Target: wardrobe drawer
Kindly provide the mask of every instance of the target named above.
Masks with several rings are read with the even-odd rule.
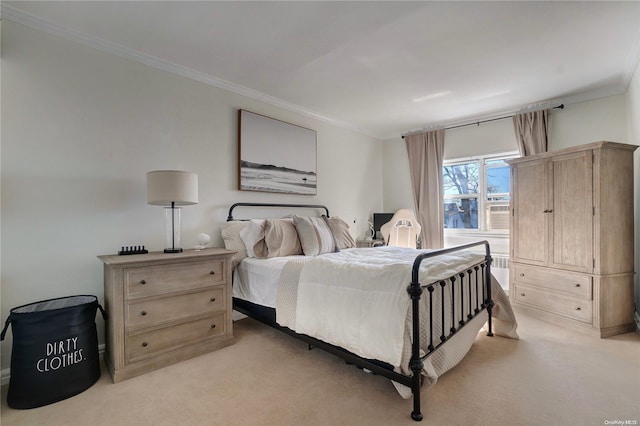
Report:
[[[524,285],[515,285],[515,301],[534,306],[551,312],[583,322],[592,324],[592,301],[548,291],[545,289],[531,287]]]
[[[224,313],[199,320],[198,320],[139,334],[131,334],[126,338],[125,347],[126,345],[127,362],[133,362],[147,357],[179,348],[188,344],[197,343],[201,342],[202,340],[225,335],[225,330]]]
[[[162,265],[133,268],[128,268],[124,270],[125,299],[132,299],[206,287],[224,282],[223,264],[222,260]]]
[[[129,302],[125,304],[125,323],[128,330],[165,323],[205,314],[212,314],[224,308],[224,287],[218,286],[207,290],[176,296],[166,297],[149,300],[137,300],[134,302]]]
[[[589,300],[592,300],[592,277],[582,274],[555,270],[551,270],[547,268],[539,268],[518,264],[514,265],[515,270],[514,275],[516,283],[522,283],[550,289]]]

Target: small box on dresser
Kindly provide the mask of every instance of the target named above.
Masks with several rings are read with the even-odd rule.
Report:
[[[105,363],[115,383],[184,360],[233,344],[231,284],[231,257],[235,252],[223,249],[210,248],[198,251],[190,250],[179,253],[166,254],[161,252],[127,256],[109,255],[97,257],[104,263],[104,283],[105,305],[107,311]]]

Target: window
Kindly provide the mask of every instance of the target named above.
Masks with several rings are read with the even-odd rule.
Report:
[[[444,210],[444,229],[461,229],[496,232],[508,232],[509,226],[509,204],[510,170],[505,160],[517,156],[513,153],[496,156],[487,156],[445,161],[443,170]]]

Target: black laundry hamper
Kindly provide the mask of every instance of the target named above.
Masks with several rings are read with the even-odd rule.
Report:
[[[50,404],[76,395],[92,386],[101,376],[95,318],[98,307],[106,319],[106,313],[94,295],[79,295],[41,301],[13,308],[4,326],[0,338],[4,340],[8,325],[12,324],[13,340],[11,363],[11,374],[7,398],[7,402],[10,407],[18,409],[28,409]]]

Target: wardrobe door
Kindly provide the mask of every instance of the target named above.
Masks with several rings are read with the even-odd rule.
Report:
[[[542,266],[546,265],[549,245],[547,241],[548,232],[547,217],[547,198],[546,193],[548,184],[546,166],[546,162],[542,160],[535,160],[512,165],[512,226],[511,233],[512,237],[513,261]]]
[[[591,272],[593,268],[593,218],[594,214],[593,193],[593,155],[591,150],[556,156],[550,159],[550,175],[551,179],[550,192],[551,201],[548,212],[550,249],[548,266],[558,268],[583,272]]]

